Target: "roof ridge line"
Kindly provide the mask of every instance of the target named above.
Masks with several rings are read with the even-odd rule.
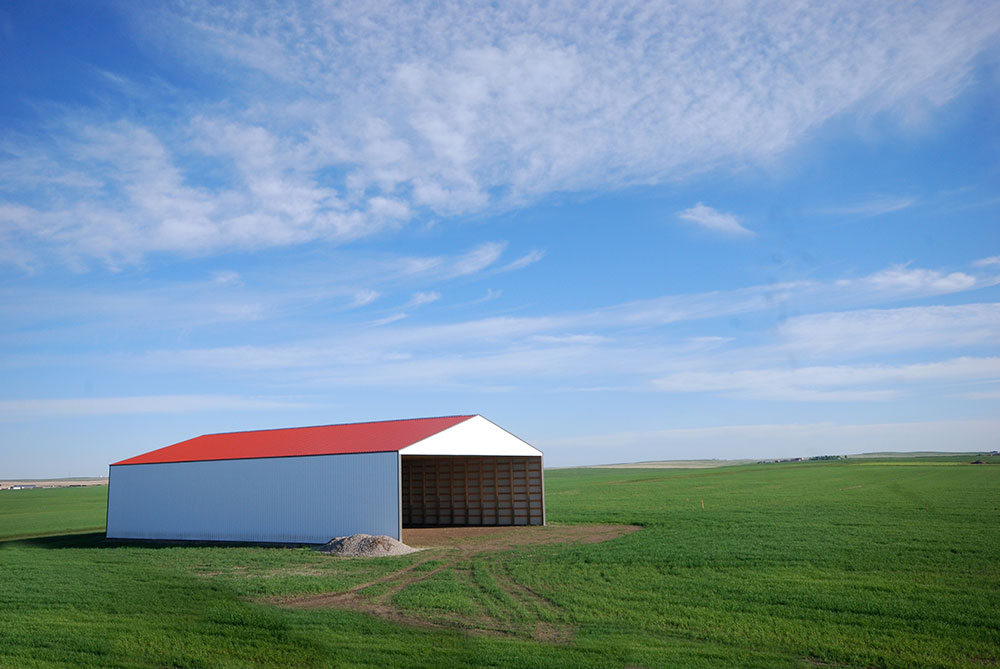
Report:
[[[343,426],[406,422],[450,418],[471,418],[482,414],[450,414],[452,415],[432,416],[426,416],[413,418],[393,419],[326,424],[290,427],[266,428],[250,430],[237,430],[233,431],[201,434],[190,439],[213,436],[289,430],[295,430],[330,427],[339,427]]]

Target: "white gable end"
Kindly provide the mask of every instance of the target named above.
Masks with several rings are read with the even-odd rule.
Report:
[[[542,456],[541,452],[522,440],[509,433],[481,416],[477,415],[407,447],[403,448],[398,452],[402,455],[508,456]]]

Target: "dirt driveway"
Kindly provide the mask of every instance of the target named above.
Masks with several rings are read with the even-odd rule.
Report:
[[[611,540],[642,528],[632,525],[550,525],[523,527],[404,528],[403,542],[415,548],[425,549],[418,560],[390,574],[343,591],[270,600],[280,606],[294,608],[338,608],[360,611],[396,622],[425,627],[462,629],[468,633],[522,637],[553,643],[567,643],[572,635],[572,628],[562,620],[565,613],[543,595],[516,581],[503,565],[489,559],[490,555],[528,545],[581,543],[590,544]],[[484,596],[472,575],[475,561],[488,571],[495,584],[503,593],[499,602],[493,596],[495,605],[505,600],[512,604],[500,615],[485,609],[475,616],[461,616],[440,612],[428,615],[401,608],[394,600],[395,596],[407,588],[449,570],[467,587],[472,598]]]
[[[638,525],[549,525],[543,526],[492,527],[403,528],[402,542],[414,548],[444,547],[470,551],[510,549],[522,545],[569,543],[596,543],[606,541],[640,529]]]

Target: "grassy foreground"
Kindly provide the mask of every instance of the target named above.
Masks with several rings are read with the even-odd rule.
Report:
[[[706,470],[565,470],[546,473],[548,513],[551,523],[623,523],[644,525],[642,530],[605,543],[527,546],[457,559],[445,549],[377,560],[337,559],[305,549],[250,547],[120,545],[103,540],[106,487],[0,492],[0,665],[22,667],[56,665],[125,666],[344,666],[643,667],[990,666],[1000,661],[1000,466],[967,464],[970,458],[927,458],[741,466]],[[293,609],[274,603],[293,596],[341,591],[408,568],[431,575],[389,595],[389,612],[424,625],[402,625],[352,610]],[[385,596],[391,580],[360,591],[373,600]],[[492,633],[478,634],[450,627],[475,627],[488,620]]]

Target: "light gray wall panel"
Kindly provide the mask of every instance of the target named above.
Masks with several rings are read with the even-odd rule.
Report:
[[[116,538],[324,543],[333,537],[360,533],[388,535],[399,539],[399,477],[397,452],[135,465],[111,466],[108,512],[107,537]]]

